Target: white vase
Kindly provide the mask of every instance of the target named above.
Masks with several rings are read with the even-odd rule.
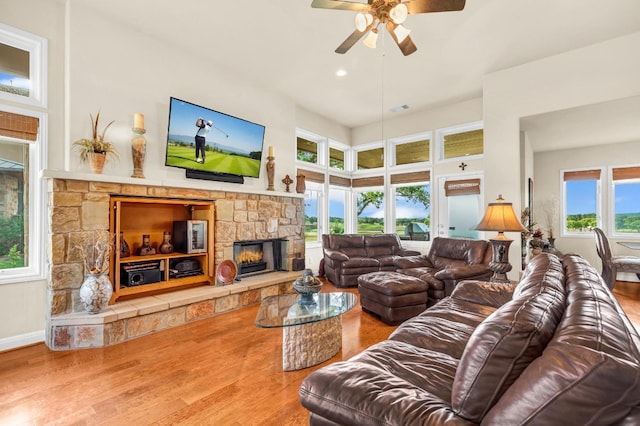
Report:
[[[104,274],[87,274],[87,277],[80,287],[79,295],[81,303],[86,311],[91,314],[99,313],[107,307],[113,293],[113,289],[112,284],[109,279],[108,275],[103,273]]]

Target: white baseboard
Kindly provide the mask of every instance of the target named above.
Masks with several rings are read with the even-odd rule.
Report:
[[[41,331],[37,331],[16,336],[0,339],[0,352],[25,346],[41,342],[44,342],[45,335],[44,330],[39,330]]]

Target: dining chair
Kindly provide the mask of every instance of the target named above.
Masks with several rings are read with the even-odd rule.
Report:
[[[602,262],[602,270],[601,275],[610,290],[614,287],[618,272],[627,272],[640,274],[640,257],[632,256],[613,256],[610,247],[608,240],[604,232],[599,228],[595,227],[591,229],[594,231],[596,243],[596,251]]]

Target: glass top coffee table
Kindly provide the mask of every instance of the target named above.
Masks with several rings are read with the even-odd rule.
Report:
[[[342,345],[342,324],[341,315],[357,305],[357,298],[354,294],[346,292],[334,292],[332,293],[316,293],[308,300],[301,303],[302,297],[297,294],[290,294],[266,297],[262,302],[256,317],[255,325],[264,328],[283,328],[283,371],[291,371],[306,368],[320,363],[334,356],[340,349]]]

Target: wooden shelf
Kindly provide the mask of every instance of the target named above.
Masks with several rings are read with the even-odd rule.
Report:
[[[111,263],[110,278],[114,286],[114,293],[110,303],[115,303],[119,298],[128,299],[171,291],[182,288],[214,284],[214,205],[213,201],[139,197],[113,196],[110,201],[111,212],[110,219],[110,231],[116,235],[115,255]],[[173,221],[207,220],[206,245],[206,252],[189,253],[177,252],[165,254],[160,253],[141,256],[136,255],[120,258],[121,233],[129,246],[131,254],[136,253],[142,243],[142,236],[148,233],[152,245],[157,251],[165,231],[173,232]],[[169,270],[175,268],[176,262],[187,259],[194,260],[198,265],[197,274],[175,278]],[[129,279],[135,279],[135,285],[129,285],[123,268],[133,266],[137,263],[153,265],[150,269],[129,271]],[[151,274],[151,278],[143,276]],[[150,282],[144,283],[147,278]]]

